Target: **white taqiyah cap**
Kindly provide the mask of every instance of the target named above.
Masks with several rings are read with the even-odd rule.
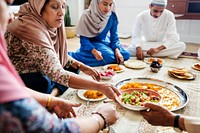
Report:
[[[167,4],[167,0],[151,0],[151,4],[159,6],[166,6]]]

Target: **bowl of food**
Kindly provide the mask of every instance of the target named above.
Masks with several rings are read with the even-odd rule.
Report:
[[[150,65],[151,71],[157,73],[159,70],[160,72],[160,70],[162,66],[158,61],[152,61],[152,63]]]
[[[131,89],[123,90],[122,89],[121,94],[117,99],[118,103],[122,106],[128,109],[138,111],[142,110],[146,110],[147,108],[143,106],[144,103],[149,102],[153,103],[158,104],[161,102],[161,95],[155,91],[146,89],[133,88]]]
[[[110,70],[104,70],[99,72],[100,74],[101,79],[108,80],[112,79],[116,74],[114,71]]]

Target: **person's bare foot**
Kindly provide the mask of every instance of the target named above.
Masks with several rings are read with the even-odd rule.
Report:
[[[53,96],[58,96],[59,94],[59,89],[55,87],[54,87],[51,93],[49,94]]]

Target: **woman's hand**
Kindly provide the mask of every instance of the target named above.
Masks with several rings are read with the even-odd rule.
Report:
[[[95,80],[100,81],[100,76],[99,72],[95,69],[89,66],[83,64],[80,66],[80,70],[86,74],[90,76]]]
[[[118,120],[119,116],[116,111],[115,105],[109,104],[105,104],[103,105],[97,109],[97,112],[101,113],[106,119],[106,121],[108,125],[107,126],[114,124],[117,120]]]
[[[99,51],[95,49],[94,48],[91,52],[95,57],[96,59],[100,61],[101,60],[103,60],[102,53]]]
[[[109,99],[114,99],[112,100],[116,101],[116,96],[119,96],[120,94],[120,93],[117,88],[115,88],[112,84],[99,82],[97,87],[98,91],[99,91],[105,94]]]
[[[74,111],[73,107],[78,107],[82,104],[79,103],[79,104],[71,102],[71,101],[60,98],[54,97],[52,95],[51,99],[48,109],[51,113],[52,112],[56,113],[59,118],[64,118],[69,117],[67,118],[76,117],[75,111]]]
[[[124,61],[124,59],[118,48],[115,50],[115,54],[116,58],[118,64],[122,64]]]

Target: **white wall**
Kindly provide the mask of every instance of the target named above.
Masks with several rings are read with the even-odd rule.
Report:
[[[131,36],[132,28],[136,18],[137,14],[138,14],[143,11],[149,8],[148,7],[149,0],[115,0],[116,2],[117,9],[120,22],[119,25],[119,34],[123,36],[123,34],[127,34]]]
[[[70,9],[71,21],[72,25],[76,25],[78,21],[78,20],[82,13],[84,9],[84,0],[66,0],[67,4],[68,4]]]
[[[148,9],[148,5],[150,0],[115,0],[118,12],[119,20],[120,18],[119,29],[119,34],[121,35],[125,34],[127,35],[131,35],[133,25],[137,14],[144,10]],[[187,42],[196,43],[200,44],[200,20],[177,20],[177,28],[179,35],[180,33],[181,41]],[[67,0],[67,3],[70,7],[70,12],[73,26],[74,25],[76,25],[78,21],[78,20],[82,13],[84,9],[84,0]],[[10,11],[15,11],[19,9],[19,7],[10,7]]]
[[[200,20],[177,20],[177,28],[178,32],[180,35],[182,41],[187,42],[196,43],[200,44]]]
[[[148,5],[150,1],[151,0],[116,0],[117,7],[120,20],[119,29],[119,33],[121,34],[125,33],[126,34],[131,34],[133,25],[137,14],[144,10],[148,9]],[[200,44],[200,20],[177,20],[177,28],[178,32],[180,35],[181,41],[187,42],[196,43]]]

